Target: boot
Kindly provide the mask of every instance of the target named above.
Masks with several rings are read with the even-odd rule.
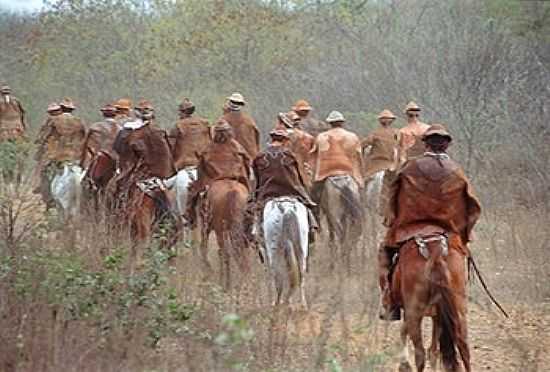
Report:
[[[391,294],[391,281],[392,263],[395,250],[387,247],[383,244],[381,244],[378,251],[379,277],[379,282],[381,293],[381,299],[382,307],[379,316],[381,320],[393,321],[397,321],[401,319],[400,308],[394,304]]]

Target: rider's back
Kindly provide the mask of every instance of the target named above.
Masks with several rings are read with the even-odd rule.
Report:
[[[364,185],[361,169],[361,145],[358,137],[353,133],[342,128],[333,128],[325,132],[320,133],[316,139],[316,154],[314,181],[321,181],[331,176],[346,175],[351,175],[360,186]]]
[[[430,156],[424,156],[405,164],[399,175],[397,180],[392,189],[387,217],[389,221],[388,242],[399,243],[407,240],[418,234],[436,232],[431,230],[439,228],[451,233],[460,235],[464,243],[470,240],[471,230],[480,213],[480,205],[472,190],[469,182],[459,165],[447,157],[438,159]]]
[[[86,132],[84,125],[80,119],[68,113],[66,113],[52,117],[50,123],[49,134],[45,140],[47,141],[46,152],[47,159],[51,161],[70,161],[79,160],[83,142]]]

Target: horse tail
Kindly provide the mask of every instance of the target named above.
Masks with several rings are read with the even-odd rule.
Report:
[[[436,300],[437,318],[438,325],[441,330],[439,340],[442,360],[444,365],[453,370],[458,367],[457,350],[457,346],[461,338],[458,328],[459,315],[455,298],[450,286],[450,272],[446,263],[441,255],[441,250],[436,250],[440,253],[436,253],[431,261],[431,270],[429,275],[430,281],[433,285],[432,298]]]
[[[229,244],[229,248],[236,253],[237,260],[243,271],[247,271],[247,266],[245,254],[246,244],[242,216],[243,214],[242,205],[239,200],[239,192],[236,190],[230,190],[227,195],[227,210],[224,212],[225,216],[224,220],[226,225],[223,230],[227,231],[228,235],[226,240]],[[232,223],[228,221],[235,221]]]
[[[354,193],[349,184],[344,184],[341,188],[340,196],[342,204],[345,208],[345,210],[349,212],[349,217],[351,217],[353,223],[360,222],[363,216],[360,201]]]
[[[299,228],[296,214],[291,210],[286,210],[283,215],[282,226],[289,233],[281,235],[280,242],[283,248],[286,263],[288,272],[289,284],[289,291],[291,292],[301,284],[301,273],[299,265],[300,259],[299,255],[302,250],[296,249],[300,247],[299,236]]]

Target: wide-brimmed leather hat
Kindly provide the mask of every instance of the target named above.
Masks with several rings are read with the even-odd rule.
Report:
[[[293,128],[294,126],[294,122],[284,113],[279,113],[278,116],[279,121],[286,127],[289,128]]]
[[[218,132],[222,132],[229,131],[232,129],[231,125],[225,120],[223,119],[221,119],[217,121],[214,127],[214,131]]]
[[[121,98],[114,104],[115,108],[120,109],[124,109],[129,110],[131,109],[133,105],[132,101],[128,98]]]
[[[134,108],[137,110],[145,110],[154,111],[154,108],[151,102],[147,100],[140,100],[136,106]]]
[[[328,123],[339,122],[345,122],[346,120],[342,113],[341,113],[338,111],[332,111],[328,116],[326,119],[327,124]]]
[[[396,117],[390,110],[386,109],[383,110],[383,111],[379,113],[378,118],[379,119],[385,119],[383,118],[392,119],[396,119]]]
[[[404,112],[407,113],[409,111],[421,111],[421,109],[414,101],[410,101],[406,106]]]
[[[426,131],[421,139],[425,140],[431,136],[436,135],[443,136],[441,137],[446,137],[451,141],[452,141],[452,137],[448,131],[446,129],[444,125],[440,124],[432,124]]]
[[[271,138],[280,138],[289,139],[289,135],[287,131],[282,129],[277,129],[276,130],[272,130],[269,134]]]
[[[303,99],[301,99],[297,101],[296,102],[292,108],[295,111],[311,111],[312,109],[311,105],[305,100]]]
[[[47,111],[48,113],[57,111],[61,110],[61,108],[59,104],[55,103],[50,103],[47,108]]]
[[[191,102],[189,98],[184,98],[182,101],[178,106],[180,111],[185,111],[189,109],[194,108],[195,106],[192,101]]]
[[[107,104],[99,110],[102,112],[116,112],[116,107],[114,105],[110,104]]]
[[[301,120],[300,116],[294,111],[292,110],[288,112],[287,111],[286,116],[295,124]]]
[[[71,98],[67,97],[65,97],[59,104],[62,108],[75,109],[76,107],[74,103]]]
[[[245,102],[243,95],[237,92],[233,92],[228,98],[227,96],[227,100],[240,105],[244,105],[246,104],[246,100]]]

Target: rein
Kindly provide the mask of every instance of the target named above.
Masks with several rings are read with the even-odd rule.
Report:
[[[472,268],[473,268],[474,273],[476,274],[483,288],[490,299],[497,307],[503,314],[506,318],[509,318],[509,315],[507,313],[494,297],[489,290],[479,270],[473,257],[471,254],[468,258],[468,267],[469,273]]]

